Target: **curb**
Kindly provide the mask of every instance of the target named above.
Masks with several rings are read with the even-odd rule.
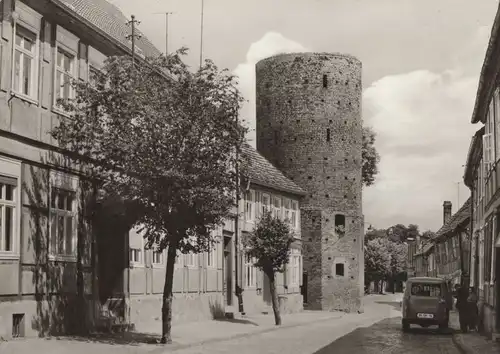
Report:
[[[338,319],[342,318],[345,314],[338,314],[340,315],[326,317],[307,322],[285,325],[269,327],[264,329],[246,333],[241,333],[225,337],[213,338],[191,343],[183,344],[171,344],[169,345],[157,344],[158,347],[147,352],[149,353],[153,353],[172,352],[180,350],[197,346],[221,342],[250,337],[256,335],[268,333],[284,329],[294,328],[303,326],[308,325],[312,323],[318,323],[325,322],[329,320]]]
[[[470,347],[466,345],[461,334],[459,333],[455,333],[457,334],[453,334],[452,339],[454,344],[460,352],[462,354],[475,354],[476,352],[475,350]]]

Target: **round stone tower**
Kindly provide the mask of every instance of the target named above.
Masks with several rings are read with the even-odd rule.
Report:
[[[357,58],[348,55],[324,53],[294,53],[277,55],[260,61],[256,66],[256,117],[257,149],[289,178],[310,193],[301,203],[301,225],[303,245],[303,267],[308,308],[328,310],[361,311],[364,292],[364,221],[362,213],[362,122],[361,114],[362,64]]]

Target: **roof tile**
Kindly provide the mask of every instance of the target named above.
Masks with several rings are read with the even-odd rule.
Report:
[[[126,38],[130,33],[130,27],[126,24],[129,20],[125,16],[118,7],[105,0],[60,0],[61,3],[67,7],[70,11],[75,13],[101,30],[109,35],[115,40],[131,49],[131,42]],[[143,53],[146,57],[152,57],[159,56],[161,52],[138,30],[138,34],[142,37],[137,40],[137,46]]]
[[[438,230],[436,234],[436,239],[443,236],[450,232],[453,232],[457,227],[466,222],[470,217],[471,213],[470,209],[471,205],[471,198],[469,197],[468,199],[456,213]]]
[[[305,195],[307,191],[305,191],[289,179],[270,162],[251,146],[246,144],[242,149],[242,153],[247,156],[249,161],[248,176],[252,183],[258,184],[278,190],[292,193],[298,195]]]

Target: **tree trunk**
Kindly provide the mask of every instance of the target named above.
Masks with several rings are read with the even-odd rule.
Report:
[[[168,248],[167,256],[166,269],[164,288],[163,294],[162,313],[162,331],[161,344],[168,344],[172,343],[171,333],[172,317],[172,307],[173,293],[172,295],[174,268],[175,262],[177,249],[176,244],[171,244]]]
[[[276,283],[275,276],[274,272],[270,272],[268,275],[269,279],[271,296],[272,298],[272,303],[275,320],[275,324],[279,326],[280,324],[281,326],[281,318],[279,306],[279,302],[278,295],[276,289]]]

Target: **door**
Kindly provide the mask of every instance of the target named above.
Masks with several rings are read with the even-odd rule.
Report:
[[[307,272],[304,272],[302,276],[302,282],[301,293],[303,297],[303,303],[306,304],[308,303],[307,298],[307,287],[308,277]]]
[[[232,242],[230,237],[224,237],[224,253],[223,268],[224,266],[223,272],[224,276],[223,287],[223,292],[225,296],[226,300],[226,305],[231,307],[232,303],[232,273],[231,250]]]
[[[271,305],[272,304],[272,300],[270,288],[270,284],[268,276],[264,273],[263,274],[263,290],[262,292],[263,296],[263,300],[267,305]]]

